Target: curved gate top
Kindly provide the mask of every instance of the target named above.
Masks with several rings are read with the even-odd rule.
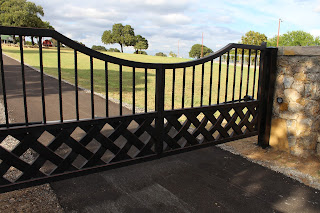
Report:
[[[268,146],[270,128],[275,68],[277,48],[267,48],[265,42],[260,46],[237,44],[230,44],[213,54],[197,60],[178,63],[147,63],[131,61],[114,57],[95,51],[77,43],[53,30],[9,27],[0,26],[0,35],[18,35],[21,42],[25,36],[35,37],[38,41],[37,49],[32,49],[33,54],[37,54],[39,61],[36,69],[26,65],[27,51],[22,42],[19,45],[19,61],[15,61],[3,54],[3,44],[0,45],[1,91],[1,100],[3,107],[4,121],[0,126],[0,191],[4,192],[29,186],[90,173],[153,159],[177,153],[258,135],[258,144],[264,147]],[[42,42],[47,37],[57,40],[57,47],[48,53]],[[78,65],[83,62],[83,53],[88,59],[88,67],[84,69]],[[56,60],[56,67],[47,67],[48,60]],[[64,59],[66,50],[72,57],[72,61]],[[15,112],[21,113],[19,119],[15,118]],[[110,99],[116,99],[117,104],[111,103]],[[131,110],[126,107],[130,102]],[[94,67],[99,63],[99,69]]]

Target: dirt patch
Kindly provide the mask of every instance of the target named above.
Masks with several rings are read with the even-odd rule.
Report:
[[[229,151],[234,154],[240,155],[248,160],[266,167],[278,172],[282,173],[287,176],[307,185],[320,190],[320,157],[313,156],[306,158],[297,157],[290,154],[286,152],[279,151],[271,147],[263,149],[257,145],[257,137],[254,137],[235,141],[224,144],[218,145],[219,148]]]
[[[0,194],[0,212],[37,212],[60,213],[64,212],[62,208],[59,204],[56,196],[48,184],[44,184],[44,185],[33,187],[28,188]]]

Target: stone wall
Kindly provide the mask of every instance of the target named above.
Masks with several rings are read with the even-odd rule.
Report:
[[[280,47],[278,51],[277,70],[277,78],[275,88],[275,93],[273,107],[273,113],[270,142],[270,145],[276,148],[287,151],[298,156],[307,156],[315,154],[320,155],[320,47]],[[282,98],[283,102],[279,104],[277,98]]]

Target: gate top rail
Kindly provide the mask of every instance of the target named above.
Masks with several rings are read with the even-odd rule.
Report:
[[[233,48],[249,49],[256,50],[265,50],[267,46],[263,45],[259,46],[252,45],[231,43],[222,48],[216,52],[208,56],[198,59],[190,61],[178,63],[148,63],[132,61],[115,57],[93,50],[74,41],[66,37],[60,33],[54,30],[50,29],[33,28],[15,27],[0,26],[0,35],[9,35],[30,36],[47,37],[51,37],[59,41],[69,47],[82,53],[104,61],[125,66],[138,68],[159,69],[159,68],[166,69],[181,68],[195,66],[212,60],[228,52]]]

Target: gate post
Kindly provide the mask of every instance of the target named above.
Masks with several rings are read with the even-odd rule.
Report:
[[[155,119],[156,136],[157,136],[156,140],[155,149],[156,153],[160,156],[162,154],[163,150],[164,129],[164,98],[165,78],[165,71],[162,66],[161,63],[159,67],[156,71],[156,109],[157,115]]]
[[[260,96],[259,101],[260,99],[259,108],[259,126],[258,145],[264,148],[268,147],[269,145],[270,134],[273,103],[274,90],[276,78],[277,64],[277,56],[278,48],[273,47],[269,47],[264,50],[262,61],[262,74],[260,78],[262,77],[260,86],[259,91]],[[266,44],[261,44],[264,45]]]

